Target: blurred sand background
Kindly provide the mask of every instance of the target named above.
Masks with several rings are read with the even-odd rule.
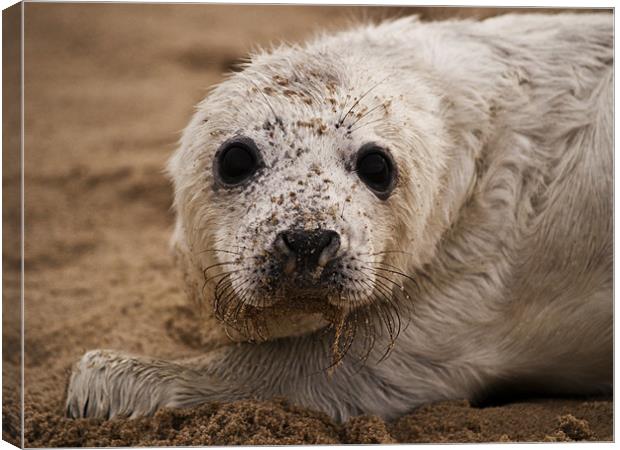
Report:
[[[279,402],[242,402],[210,405],[186,411],[163,411],[153,418],[130,421],[67,420],[63,416],[64,393],[70,365],[89,349],[107,347],[164,358],[200,353],[199,322],[184,298],[180,275],[174,267],[167,246],[173,218],[170,210],[171,188],[162,170],[195,104],[253,48],[281,41],[299,42],[320,30],[341,28],[357,19],[377,19],[416,13],[429,20],[458,16],[486,17],[505,11],[494,9],[305,7],[295,6],[258,6],[79,4],[26,3],[25,8],[25,326],[25,446],[167,445],[329,443],[603,440],[612,440],[612,399],[535,399],[497,407],[475,408],[462,401],[426,406],[390,424],[366,416],[338,426],[322,415]],[[19,333],[15,315],[4,314],[4,380],[17,379],[19,363]],[[4,383],[3,438],[10,438],[19,430],[18,391]],[[16,293],[18,260],[5,244],[5,298]],[[4,185],[18,181],[18,174],[5,166]],[[4,218],[17,214],[17,205],[5,201]],[[7,220],[4,233],[17,232]]]

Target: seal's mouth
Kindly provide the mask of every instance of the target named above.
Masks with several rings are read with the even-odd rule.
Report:
[[[330,295],[325,287],[319,284],[294,285],[290,283],[274,292],[267,293],[263,292],[258,296],[243,295],[239,298],[216,294],[214,301],[214,310],[217,318],[223,322],[233,326],[247,320],[259,321],[263,318],[284,318],[291,315],[308,314],[319,314],[328,321],[349,311],[349,306],[336,300],[339,296],[332,294]]]
[[[322,329],[329,335],[332,363],[337,364],[353,346],[360,358],[367,358],[378,341],[385,345],[387,355],[401,329],[401,317],[410,317],[412,314],[402,314],[403,310],[411,305],[411,299],[403,284],[404,273],[394,266],[382,262],[341,254],[324,264],[309,264],[307,255],[303,261],[297,257],[293,270],[287,270],[287,263],[291,258],[290,254],[267,254],[254,258],[246,258],[224,263],[225,270],[218,275],[213,294],[213,312],[226,328],[234,330],[249,341],[266,340],[273,335],[269,328],[269,323],[273,326],[299,316],[320,317],[316,330]]]
[[[313,286],[284,292],[289,292],[276,298],[258,302],[260,306],[251,305],[241,299],[229,300],[227,305],[216,297],[214,304],[215,315],[223,324],[239,333],[249,341],[266,341],[272,334],[269,329],[269,321],[285,321],[301,313],[309,316],[319,314],[328,325],[322,331],[329,341],[330,367],[336,367],[350,351],[355,346],[354,356],[363,361],[368,358],[379,341],[385,350],[380,353],[379,361],[388,356],[402,328],[401,317],[410,315],[402,315],[402,308],[406,304],[386,299],[385,295],[375,296],[362,306],[354,306],[346,299],[339,296],[329,295],[324,291]]]

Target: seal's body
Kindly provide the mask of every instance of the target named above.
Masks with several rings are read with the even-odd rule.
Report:
[[[391,419],[426,402],[452,398],[475,399],[499,387],[574,394],[610,392],[612,372],[612,15],[577,15],[508,15],[480,22],[459,21],[424,24],[410,18],[323,37],[304,47],[283,47],[255,57],[247,67],[216,88],[199,107],[168,167],[174,182],[177,220],[173,241],[191,295],[208,308],[237,343],[192,360],[167,362],[100,350],[88,352],[73,370],[66,409],[71,416],[149,415],[162,406],[188,406],[211,400],[283,396],[298,404],[324,411],[338,420],[364,413]]]

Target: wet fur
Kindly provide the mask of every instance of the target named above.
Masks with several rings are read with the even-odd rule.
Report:
[[[145,416],[164,406],[189,406],[207,401],[284,396],[296,403],[326,412],[339,421],[360,413],[393,418],[427,402],[453,398],[476,398],[495,385],[533,386],[548,393],[588,394],[612,391],[612,99],[613,29],[611,15],[556,15],[508,15],[480,22],[458,21],[424,24],[409,18],[322,37],[304,47],[283,47],[254,57],[245,70],[221,84],[199,107],[168,167],[174,181],[177,221],[173,242],[190,295],[208,309],[216,302],[215,313],[231,327],[230,335],[240,342],[191,360],[168,362],[103,350],[90,351],[79,361],[71,377],[66,408],[71,417]],[[367,303],[356,308],[334,308],[346,316],[315,310],[286,309],[281,298],[265,296],[255,308],[230,277],[220,285],[219,310],[211,275],[226,280],[225,264],[252,271],[250,260],[269,245],[274,232],[298,221],[302,212],[308,225],[338,227],[353,261],[364,259],[375,264],[373,272],[354,262],[351,276],[366,269],[366,285],[352,287],[347,303]],[[210,167],[217,145],[251,123],[264,148],[269,168],[253,188],[225,193],[210,180]],[[373,138],[387,144],[399,165],[398,187],[385,202],[371,196],[342,163],[350,149]],[[316,189],[320,197],[301,206],[280,197],[314,165],[330,176],[330,183]],[[244,322],[264,315],[262,334]],[[288,148],[297,155],[289,160],[276,152]],[[337,345],[337,367],[328,371]],[[276,196],[273,207],[260,199]],[[235,294],[221,293],[226,282]],[[269,221],[272,207],[278,222]]]

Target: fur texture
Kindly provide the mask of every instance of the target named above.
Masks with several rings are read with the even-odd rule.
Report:
[[[193,405],[211,400],[283,396],[299,404],[327,412],[339,421],[361,413],[391,419],[427,402],[453,398],[476,398],[499,384],[556,393],[598,393],[612,390],[612,104],[613,24],[611,15],[508,15],[486,20],[424,23],[408,18],[319,38],[303,47],[283,47],[254,56],[248,66],[217,87],[200,105],[168,167],[175,186],[176,227],[172,241],[191,297],[218,315],[236,343],[192,360],[167,362],[101,350],[87,353],[74,369],[68,390],[67,411],[71,417],[151,414],[159,407]],[[332,229],[340,233],[347,269],[343,268],[344,295],[328,296],[329,307],[337,311],[340,322],[322,310],[286,304],[287,297],[265,290],[259,271],[270,264],[270,249],[278,232],[292,227]],[[260,149],[264,166],[249,183],[226,190],[214,181],[212,164],[220,143],[239,135],[251,137]],[[397,187],[386,201],[374,196],[351,169],[354,152],[366,142],[377,142],[390,150],[398,169]],[[340,323],[347,331],[346,348],[334,368],[330,347],[342,345]]]

